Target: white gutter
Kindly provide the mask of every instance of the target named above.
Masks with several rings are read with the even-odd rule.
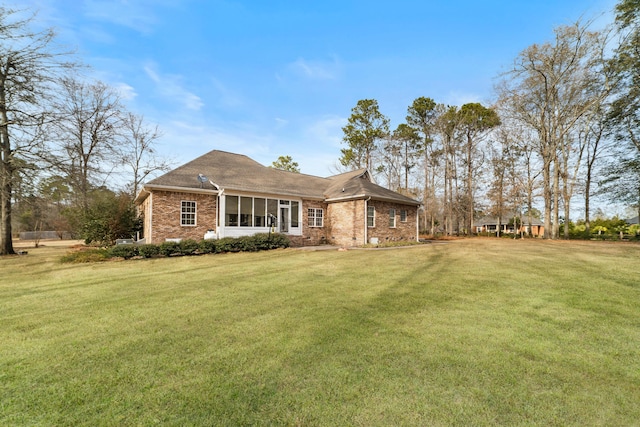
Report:
[[[417,206],[416,209],[416,241],[419,241],[419,206]],[[426,216],[425,217],[426,219]]]
[[[371,197],[370,197],[365,200],[364,207],[364,244],[366,245],[368,242],[368,203],[371,199]]]
[[[149,202],[149,239],[148,243],[152,243],[153,242],[152,237],[153,239],[153,197],[152,193],[149,192],[150,201]],[[147,242],[146,238],[147,238],[145,235],[145,242]],[[143,189],[143,191],[147,191],[144,188]]]
[[[188,193],[205,194],[217,194],[219,190],[214,190],[201,188],[183,187],[174,186],[158,185],[150,185],[148,184],[143,187],[147,192],[149,191],[144,188],[148,188],[154,190],[168,190],[178,192]]]
[[[221,204],[221,200],[224,194],[224,189],[221,189],[218,193],[217,195],[216,208],[217,213],[216,218],[216,238],[219,239],[221,238],[220,231],[221,233],[221,223],[222,213]]]
[[[340,197],[335,198],[325,199],[325,202],[330,202],[348,200],[360,199],[364,199],[368,196],[365,194],[359,194],[361,195],[356,195]]]
[[[360,194],[358,195],[339,197],[335,198],[325,199],[325,202],[336,202],[348,200],[354,200],[365,199],[367,198],[376,200],[386,202],[404,205],[409,205],[420,206],[420,202],[414,201],[416,202],[402,201],[391,198],[382,197],[368,196],[365,194]]]

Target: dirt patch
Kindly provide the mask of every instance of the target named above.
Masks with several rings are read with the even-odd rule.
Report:
[[[84,242],[81,240],[57,240],[43,240],[39,241],[39,247],[66,247],[70,248],[73,247],[84,246]],[[13,247],[16,249],[20,249],[35,248],[35,241],[31,240],[27,240],[23,241],[17,239],[13,241]]]

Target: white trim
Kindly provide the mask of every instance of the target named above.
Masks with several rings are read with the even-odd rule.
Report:
[[[416,207],[416,241],[419,241],[419,207],[420,206]]]
[[[153,193],[149,192],[149,234],[148,238],[145,234],[145,241],[152,243],[153,241],[153,209]],[[146,218],[146,211],[145,213],[145,220]]]
[[[181,200],[180,212],[180,216],[179,221],[181,227],[196,227],[197,225],[197,201],[195,200]],[[184,224],[183,221],[183,213],[189,214],[190,216],[191,212],[185,212],[183,211],[184,203],[192,203],[194,204],[193,208],[194,210],[193,215],[193,219],[194,223],[192,224]]]
[[[236,237],[261,233],[268,233],[271,228],[267,226],[268,222],[265,216],[265,226],[257,228],[253,222],[251,227],[243,226],[228,226],[226,223],[226,196],[234,196],[239,198],[239,204],[241,197],[249,197],[254,199],[252,214],[252,221],[255,221],[255,199],[265,199],[265,209],[267,209],[267,200],[274,200],[278,202],[278,206],[276,216],[280,222],[283,220],[280,216],[280,207],[286,207],[289,211],[289,218],[284,219],[289,222],[289,230],[284,234],[295,236],[299,236],[303,235],[303,228],[307,226],[303,222],[303,210],[304,204],[301,198],[286,197],[281,195],[267,195],[264,193],[228,191],[230,189],[223,189],[219,196],[220,201],[218,213],[220,221],[220,225],[218,228],[218,237]],[[292,226],[290,219],[293,210],[291,203],[288,205],[281,205],[279,200],[285,200],[291,202],[298,202],[298,210],[297,227]]]
[[[150,184],[147,184],[142,187],[145,191],[149,192],[148,188],[149,189],[154,190],[166,190],[176,192],[186,193],[205,194],[217,194],[220,190],[215,190],[200,188],[182,187],[174,186],[170,186]]]
[[[371,198],[369,196],[369,198],[365,200],[364,207],[364,213],[365,217],[364,226],[364,244],[367,244],[368,242],[368,204]],[[375,224],[375,219],[374,222]]]
[[[358,195],[346,196],[326,199],[323,201],[328,202],[335,202],[349,200],[355,200],[364,199],[368,196],[365,194],[360,194]]]
[[[307,227],[310,228],[324,228],[324,221],[325,217],[324,210],[323,208],[309,207],[307,209]],[[317,217],[316,214],[317,210],[321,212],[321,225],[315,225]],[[314,212],[313,218],[314,220],[314,225],[309,225],[309,218],[310,220],[309,211],[313,210]]]
[[[368,210],[369,207],[367,203],[367,211],[365,215],[365,219],[366,219],[365,223],[367,224],[367,228],[375,228],[376,226],[376,209],[375,205],[371,206],[371,207],[373,210],[373,224],[372,226],[368,226],[368,217],[369,219]]]

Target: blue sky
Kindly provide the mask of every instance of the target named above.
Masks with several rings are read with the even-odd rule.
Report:
[[[340,155],[342,127],[359,99],[372,98],[379,101],[381,112],[390,118],[392,128],[403,122],[408,105],[417,97],[428,96],[439,102],[458,106],[468,102],[491,103],[495,78],[511,64],[519,52],[531,44],[550,40],[554,27],[575,22],[581,17],[598,19],[597,25],[610,22],[615,0],[538,0],[432,1],[422,0],[370,1],[329,0],[317,1],[119,0],[23,0],[15,7],[38,10],[37,25],[57,28],[60,42],[77,50],[79,59],[92,66],[91,76],[120,89],[126,106],[163,131],[157,150],[177,166],[211,150],[218,149],[245,154],[267,166],[281,155],[291,155],[304,173],[325,176],[333,174]]]

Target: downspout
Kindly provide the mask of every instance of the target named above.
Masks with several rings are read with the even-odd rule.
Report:
[[[419,235],[419,206],[417,206],[416,209],[416,241],[418,241],[420,240]]]
[[[218,239],[225,237],[220,235],[222,226],[221,227],[222,221],[221,219],[222,217],[221,200],[223,196],[224,192],[224,189],[220,189],[218,193],[217,198],[217,202],[216,209],[217,213],[216,218],[216,235]]]
[[[365,200],[364,207],[364,244],[366,245],[368,242],[368,203],[371,199],[371,197],[370,197]]]

